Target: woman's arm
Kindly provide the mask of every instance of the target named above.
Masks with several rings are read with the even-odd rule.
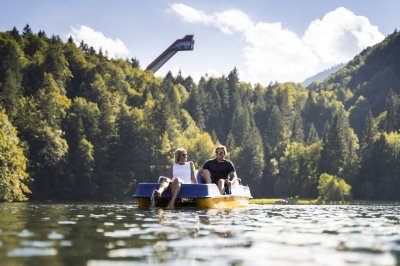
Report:
[[[195,169],[194,164],[191,160],[190,162],[191,170],[191,175],[192,183],[197,184],[197,180],[194,174],[195,173]]]

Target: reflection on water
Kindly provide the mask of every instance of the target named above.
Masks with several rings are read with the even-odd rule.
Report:
[[[143,210],[129,204],[9,204],[0,204],[0,265],[147,265],[151,264],[168,265],[308,265],[400,265],[400,206],[295,206],[273,205],[251,205],[245,209],[223,210],[201,210],[189,209],[170,211],[159,209]]]

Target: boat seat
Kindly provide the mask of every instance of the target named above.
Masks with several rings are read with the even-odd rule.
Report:
[[[202,174],[201,175],[200,171],[196,170],[195,175],[196,179],[198,184],[203,184],[204,182],[204,180]]]
[[[197,170],[196,169],[195,176],[198,184],[204,184],[204,180],[202,174]],[[242,180],[239,178],[237,178],[237,181],[239,182],[235,182],[234,185],[242,185]]]

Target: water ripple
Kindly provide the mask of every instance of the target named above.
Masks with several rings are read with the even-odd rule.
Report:
[[[147,210],[139,209],[133,205],[125,204],[5,204],[0,206],[0,258],[5,264],[16,265],[23,264],[28,257],[32,265],[52,265],[56,259],[59,264],[92,265],[245,265],[333,265],[400,265],[400,206],[347,206],[315,205],[311,206],[279,205],[251,205],[246,209],[223,210],[204,210],[186,209],[171,211],[165,211],[161,209]]]
[[[7,256],[12,257],[25,257],[44,256],[53,256],[57,255],[57,250],[54,248],[33,248],[28,247],[30,248],[23,248],[11,250],[7,252]]]

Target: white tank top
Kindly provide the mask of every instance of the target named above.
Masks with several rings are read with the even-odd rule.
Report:
[[[181,165],[177,163],[175,163],[174,162],[172,171],[173,177],[172,181],[173,180],[177,178],[179,178],[186,183],[192,183],[191,178],[191,171],[190,162],[185,162],[185,164]]]

